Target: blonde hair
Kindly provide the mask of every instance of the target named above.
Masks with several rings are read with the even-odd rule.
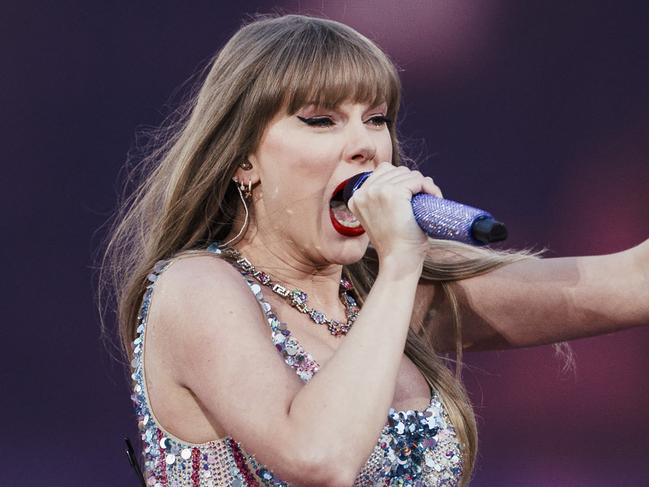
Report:
[[[100,264],[98,297],[104,335],[106,328],[103,317],[112,302],[116,304],[122,352],[130,359],[139,306],[146,284],[146,277],[156,261],[173,257],[181,253],[198,253],[211,242],[224,239],[232,229],[240,203],[232,178],[238,165],[255,150],[266,126],[282,106],[292,114],[309,101],[332,107],[346,100],[371,104],[387,101],[387,117],[396,122],[400,101],[400,82],[397,70],[386,54],[371,41],[348,26],[331,20],[299,15],[256,15],[236,33],[208,64],[209,72],[188,98],[154,135],[147,154],[132,172],[141,174],[134,190],[123,198],[113,219]],[[460,378],[462,342],[459,310],[452,282],[484,273],[508,263],[531,257],[527,252],[507,252],[473,248],[457,243],[431,240],[431,253],[425,264],[422,278],[436,281],[452,306],[456,333],[457,363],[455,376],[435,350],[434,338],[430,332],[409,332],[405,352],[441,396],[464,447],[464,484],[470,479],[477,450],[477,432],[474,414]],[[352,281],[362,301],[369,291],[376,275],[376,260],[370,248],[361,262],[344,267],[344,271]],[[412,163],[401,151],[394,122],[389,128],[392,141],[394,165]],[[459,259],[439,260],[440,251],[459,255]]]

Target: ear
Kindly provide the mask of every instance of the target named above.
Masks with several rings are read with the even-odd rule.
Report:
[[[239,165],[235,171],[234,178],[238,181],[244,184],[248,184],[249,180],[253,186],[257,184],[260,180],[256,165],[249,159],[244,159]]]

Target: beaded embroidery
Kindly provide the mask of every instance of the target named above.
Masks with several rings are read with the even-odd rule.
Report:
[[[274,476],[270,469],[258,463],[254,456],[246,452],[241,444],[229,436],[221,439],[199,444],[192,444],[172,436],[161,427],[151,411],[147,394],[143,363],[143,354],[146,326],[154,285],[159,276],[173,261],[159,261],[149,275],[139,314],[132,359],[133,399],[142,441],[142,452],[146,482],[149,487],[214,487],[223,485],[241,487],[246,486],[291,487]],[[421,487],[430,486],[457,486],[462,476],[462,455],[456,434],[437,392],[433,390],[430,405],[423,411],[400,411],[390,408],[387,422],[370,456],[354,482],[354,487],[387,486]],[[271,332],[272,341],[286,363],[295,370],[302,381],[308,382],[319,369],[319,365],[303,348],[284,323],[279,320],[263,297],[260,286],[251,279],[245,280],[265,313]],[[213,244],[208,250],[218,255],[220,250]]]

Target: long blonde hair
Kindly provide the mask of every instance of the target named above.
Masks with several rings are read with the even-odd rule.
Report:
[[[387,117],[395,122],[389,127],[393,148],[393,164],[411,163],[401,150],[396,132],[401,86],[396,67],[373,42],[346,25],[330,20],[306,16],[266,14],[251,18],[208,63],[209,72],[189,97],[156,134],[147,154],[136,169],[141,175],[135,189],[124,197],[112,221],[100,266],[98,296],[102,318],[102,330],[106,330],[103,317],[112,302],[116,305],[122,351],[130,361],[139,305],[146,285],[146,277],[156,261],[173,257],[181,253],[198,253],[212,241],[221,240],[231,231],[240,204],[232,178],[238,165],[255,150],[269,121],[285,105],[292,114],[309,101],[332,107],[345,100],[373,105],[386,100],[388,108]],[[431,240],[431,253],[425,264],[422,278],[438,282],[439,287],[452,305],[458,366],[454,375],[436,352],[433,333],[409,331],[405,352],[441,396],[464,447],[464,484],[469,482],[477,450],[477,432],[474,414],[460,378],[462,343],[460,316],[452,282],[484,273],[504,264],[531,257],[527,252],[507,252],[473,248],[457,243]],[[344,271],[354,284],[361,302],[368,293],[376,275],[376,260],[370,249],[361,262],[345,267]],[[456,253],[461,258],[444,261],[436,259],[440,252]]]

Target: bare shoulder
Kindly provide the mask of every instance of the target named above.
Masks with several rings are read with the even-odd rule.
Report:
[[[196,255],[182,255],[172,260],[171,265],[161,274],[156,282],[155,297],[156,305],[163,322],[181,327],[187,332],[189,326],[195,333],[206,325],[212,327],[216,318],[221,326],[227,326],[232,320],[227,318],[233,316],[241,318],[263,317],[257,300],[242,275],[230,264],[218,256],[200,254]]]
[[[167,367],[181,385],[189,386],[189,377],[195,374],[198,361],[212,356],[217,352],[243,348],[243,343],[255,343],[261,340],[268,342],[268,327],[258,301],[241,275],[232,265],[216,256],[208,255],[191,255],[175,258],[157,280],[151,315],[155,330],[149,330],[155,335],[158,349],[167,355]],[[270,352],[274,352],[274,347],[268,347]]]
[[[156,292],[168,312],[180,311],[185,312],[193,310],[191,306],[207,294],[211,297],[210,302],[229,301],[234,298],[238,304],[242,301],[248,304],[255,301],[240,273],[227,262],[217,256],[200,254],[198,255],[182,255],[172,260],[171,264],[160,277],[156,284]]]

